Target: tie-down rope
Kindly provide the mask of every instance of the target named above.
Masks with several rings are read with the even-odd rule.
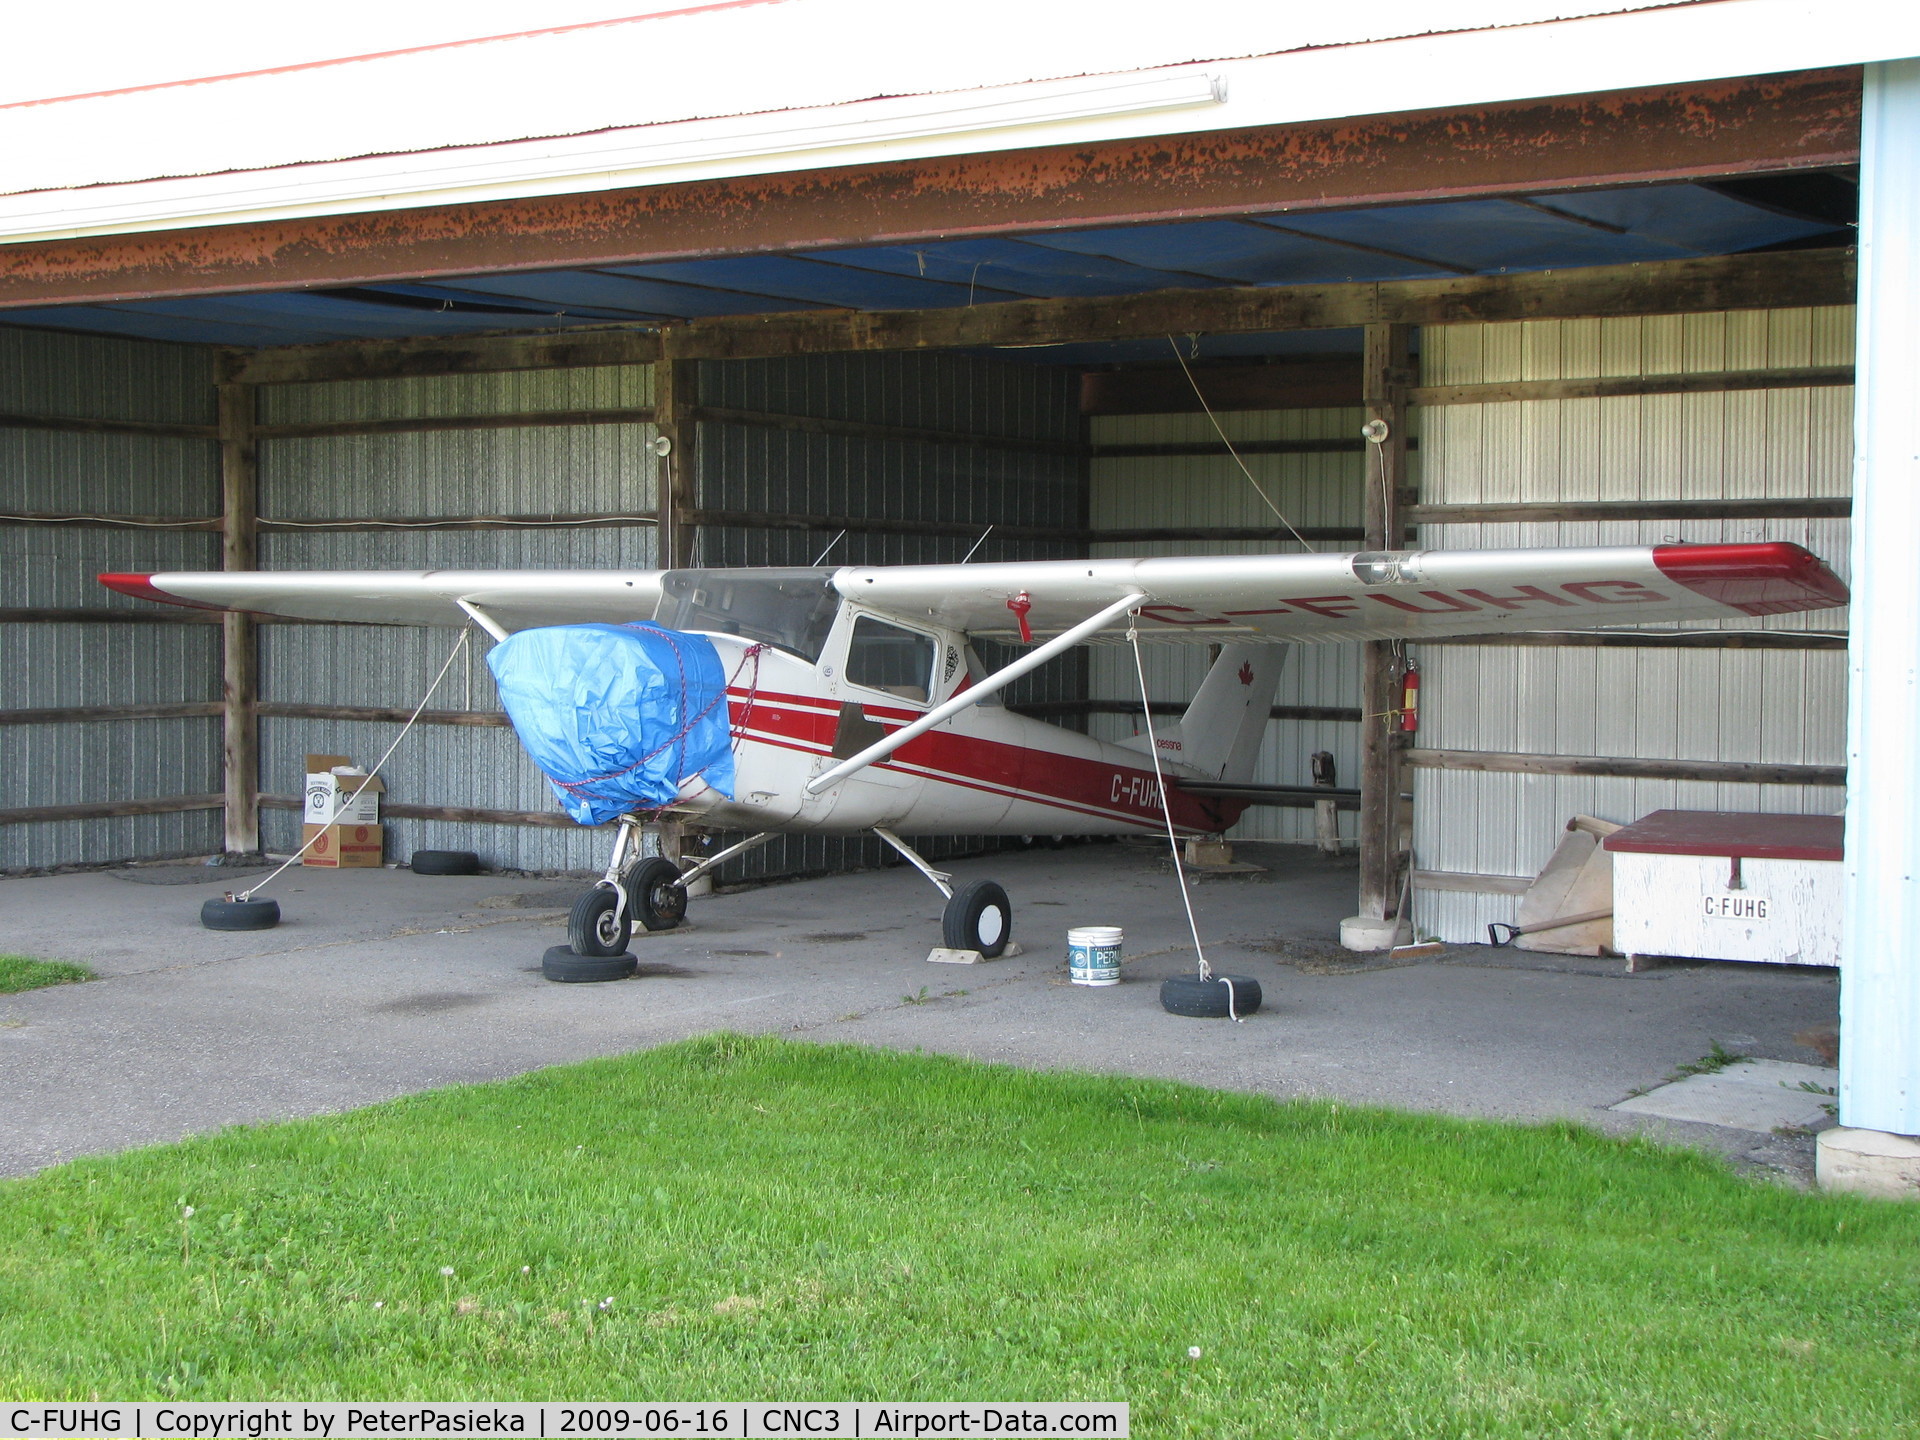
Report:
[[[1199,978],[1205,980],[1216,978],[1206,957],[1198,929],[1178,841],[1171,817],[1169,797],[1159,758],[1137,629],[1139,609],[1129,611],[1127,638],[1132,650],[1143,708],[1143,722],[1173,864],[1198,960]],[[1236,1023],[1240,1022],[1233,983],[1229,977],[1216,977],[1227,987],[1229,1013]]]
[[[468,644],[470,631],[463,628],[455,645],[432,682],[400,732],[377,763],[347,798],[349,804],[357,798],[373,780],[413,727],[456,660]],[[321,829],[271,873],[243,892],[227,894],[230,900],[245,901],[304,856],[307,851],[325,832]]]

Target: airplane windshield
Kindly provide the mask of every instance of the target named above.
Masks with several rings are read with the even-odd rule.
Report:
[[[769,569],[679,570],[666,572],[662,578],[664,595],[655,619],[675,629],[724,633],[777,646],[813,662],[818,660],[841,600],[828,583],[832,569]]]

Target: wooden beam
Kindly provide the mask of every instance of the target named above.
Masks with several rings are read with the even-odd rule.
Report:
[[[1414,767],[1462,771],[1620,777],[1724,783],[1826,786],[1845,786],[1846,766],[1553,755],[1527,753],[1413,749],[1406,754]]]
[[[325,517],[277,518],[261,517],[256,523],[259,530],[274,531],[362,532],[403,529],[430,530],[485,530],[613,528],[656,525],[656,516],[647,512],[615,514],[493,515],[440,517],[428,516],[387,517]]]
[[[81,820],[170,813],[223,808],[226,798],[221,792],[166,797],[103,802],[93,802],[0,809],[0,825]]]
[[[132,420],[0,413],[0,429],[21,429],[94,434],[118,434],[213,440],[218,437],[216,426]]]
[[[429,337],[363,342],[358,341],[223,352],[219,362],[219,379],[233,383],[272,384],[451,374],[493,373],[502,371],[653,364],[661,348],[655,330],[626,327],[553,334],[507,335],[460,338]]]
[[[1511,502],[1411,505],[1403,511],[1409,524],[1570,523],[1602,523],[1671,520],[1715,521],[1818,518],[1845,519],[1852,513],[1850,496],[1752,499]]]
[[[987,525],[977,522],[954,522],[832,515],[808,515],[765,512],[697,509],[687,512],[688,519],[695,525],[748,529],[785,529],[830,533],[844,529],[859,533],[883,533],[978,538]],[[995,539],[1058,540],[1085,543],[1089,533],[1075,528],[1002,525],[992,527]]]
[[[690,413],[695,407],[698,378],[698,363],[677,357],[669,348],[653,369],[657,465],[655,488],[655,512],[658,517],[656,544],[657,564],[663,568],[682,568],[692,564],[694,551],[696,454],[696,425]]]
[[[104,623],[224,625],[224,612],[155,604],[152,609],[109,607],[0,607],[0,623]],[[305,619],[292,617],[255,616],[255,624],[287,624],[320,625],[372,623]]]
[[[407,708],[328,705],[262,701],[256,707],[256,713],[263,718],[406,723],[415,712]],[[446,725],[479,728],[511,728],[511,720],[502,712],[458,710],[422,710],[417,717],[417,724]]]
[[[381,810],[383,817],[397,819],[440,820],[461,823],[479,823],[561,829],[576,828],[576,822],[561,811],[525,811],[500,809],[413,804],[382,801]],[[262,809],[299,812],[305,808],[300,797],[261,795],[259,802]]]
[[[1847,304],[1854,299],[1855,254],[1848,248],[1695,258],[1503,275],[1291,286],[1164,290],[1130,296],[1016,301],[930,310],[789,312],[711,318],[671,325],[673,354],[686,359],[744,359],[809,354],[1045,345],[1197,333],[1225,334],[1364,326],[1377,323],[1432,324],[1641,315]],[[655,360],[661,344],[653,332],[618,329],[545,336],[338,343],[231,352],[223,362],[224,378],[258,384],[637,363]]]
[[[209,717],[224,714],[223,702],[172,702],[138,703],[0,710],[0,726],[107,721]]]
[[[1636,632],[1622,631],[1551,631],[1446,637],[1419,641],[1420,646],[1459,645],[1540,647],[1739,650],[1844,651],[1849,647],[1846,635],[1785,630],[1736,630],[1683,632],[1648,630]]]
[[[1226,456],[1229,452],[1227,445],[1217,439],[1186,442],[1098,444],[1089,447],[1089,455],[1094,459],[1204,456]],[[1303,440],[1249,440],[1233,442],[1232,452],[1242,455],[1356,453],[1366,448],[1366,441],[1356,438]]]
[[[686,416],[694,421],[774,429],[792,432],[869,439],[963,446],[970,448],[1067,455],[1078,455],[1082,447],[1076,442],[969,433],[926,428],[880,424],[783,413],[700,405],[689,407]]]
[[[1197,413],[1202,410],[1201,398],[1215,412],[1358,406],[1362,399],[1361,369],[1356,356],[1281,357],[1266,363],[1195,364],[1188,373],[1176,365],[1089,371],[1081,375],[1080,408],[1087,415]]]
[[[259,748],[258,721],[254,708],[258,698],[259,650],[257,627],[253,615],[223,611],[223,760],[225,801],[224,850],[231,855],[251,855],[260,852],[258,805]],[[249,384],[224,383],[217,386],[222,504],[222,569],[233,571],[258,570],[257,545],[258,483],[257,448],[252,429],[257,417],[257,389]]]
[[[404,433],[649,423],[655,418],[650,407],[592,409],[535,411],[480,415],[425,416],[395,419],[308,422],[257,426],[254,432],[258,440],[380,435]]]
[[[1259,541],[1292,544],[1297,540],[1346,542],[1358,545],[1365,540],[1368,532],[1360,526],[1300,526],[1292,528],[1270,527],[1152,527],[1090,531],[1085,537],[1090,544],[1106,543],[1113,544],[1183,540],[1213,542],[1236,541]]]
[[[1476,893],[1524,894],[1534,884],[1533,877],[1474,873],[1415,870],[1413,876],[1413,888],[1422,890]]]
[[[1845,386],[1854,384],[1854,367],[1850,365],[1612,377],[1499,382],[1448,386],[1418,386],[1409,392],[1411,403],[1428,406],[1731,392],[1773,389]]]
[[[1362,741],[1359,784],[1361,795],[1357,828],[1359,861],[1358,916],[1382,920],[1398,913],[1409,820],[1400,797],[1405,788],[1401,758],[1409,738],[1399,730],[1400,693],[1405,666],[1402,649],[1391,642],[1371,641],[1362,645]],[[1379,434],[1369,436],[1363,483],[1364,545],[1369,550],[1405,549],[1406,531],[1400,500],[1406,474],[1407,388],[1412,379],[1412,326],[1398,322],[1374,322],[1364,328],[1363,385],[1367,424]]]

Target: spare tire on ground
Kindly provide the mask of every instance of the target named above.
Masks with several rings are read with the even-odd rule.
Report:
[[[410,867],[416,874],[438,876],[474,875],[480,871],[480,860],[475,852],[452,850],[417,850],[412,853]]]
[[[621,980],[633,975],[637,968],[637,957],[630,952],[611,956],[584,956],[577,953],[568,945],[547,948],[542,960],[542,973],[547,980],[563,983],[576,983]]]
[[[241,931],[260,930],[277,926],[281,917],[278,902],[270,898],[254,899],[239,899],[216,897],[205,901],[201,910],[201,923],[207,929],[221,931]]]
[[[1226,1018],[1233,1012],[1243,1018],[1258,1011],[1263,1000],[1260,983],[1251,977],[1218,975],[1205,980],[1193,975],[1170,977],[1162,983],[1161,1002],[1167,1013],[1195,1018]],[[1229,1010],[1229,983],[1234,1008]]]

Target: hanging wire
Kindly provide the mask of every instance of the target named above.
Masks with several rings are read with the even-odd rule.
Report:
[[[1140,691],[1146,734],[1173,866],[1198,960],[1199,974],[1202,981],[1215,978],[1206,956],[1198,928],[1178,841],[1172,822],[1167,788],[1159,757],[1137,628],[1139,609],[1129,611],[1129,626],[1126,637],[1131,647]],[[1217,977],[1227,986],[1229,1013],[1238,1024],[1237,1000],[1231,978]]]
[[[1293,537],[1304,549],[1311,551],[1312,547],[1261,486],[1233,445],[1207,402],[1173,336],[1167,335],[1168,342],[1203,411],[1230,455],[1253,490]]]
[[[382,768],[408,734],[461,653],[466,649],[471,632],[463,627],[455,645],[406,723],[382,756],[347,799],[349,803],[357,798],[380,772]],[[325,831],[321,828],[296,851],[265,877],[243,892],[229,895],[231,899],[242,901],[250,899],[254,894],[303,857],[306,852]]]

